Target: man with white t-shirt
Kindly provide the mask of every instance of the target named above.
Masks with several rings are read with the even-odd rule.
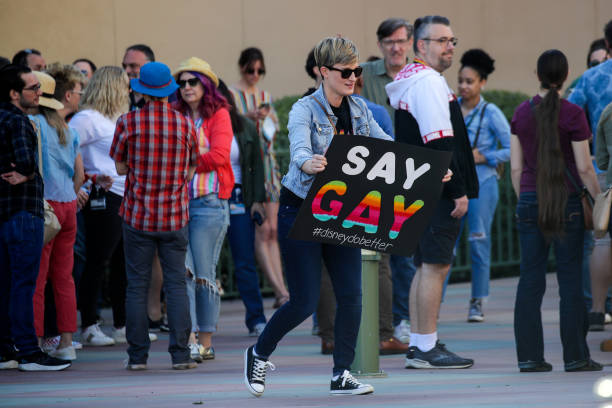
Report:
[[[453,250],[460,228],[460,220],[467,211],[469,198],[478,197],[478,181],[468,137],[460,107],[453,92],[449,88],[442,74],[451,64],[457,40],[454,36],[447,18],[440,16],[427,16],[414,21],[414,43],[415,59],[413,63],[406,65],[386,88],[392,108],[397,109],[395,116],[395,131],[396,141],[453,153],[450,168],[453,173],[452,179],[444,185],[443,192],[435,212],[427,228],[420,239],[414,258],[417,269],[410,291],[410,308],[411,322],[410,345],[406,360],[406,368],[467,368],[473,365],[473,360],[460,357],[446,349],[437,336],[437,319],[440,307],[443,284],[453,259]]]

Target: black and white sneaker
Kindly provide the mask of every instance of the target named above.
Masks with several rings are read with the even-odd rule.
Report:
[[[406,356],[406,361],[405,368],[423,368],[427,369],[436,368],[468,368],[472,366],[474,361],[471,359],[462,358],[446,349],[445,345],[438,341],[433,349],[426,352],[421,351],[418,347],[411,347]]]
[[[255,356],[254,351],[254,346],[250,346],[245,352],[244,363],[244,380],[249,392],[258,397],[263,394],[265,387],[265,383],[266,371],[268,367],[273,371],[277,368],[272,363],[265,359]]]
[[[330,386],[330,394],[337,395],[358,395],[369,394],[374,392],[374,388],[369,384],[363,384],[353,377],[348,370],[344,370],[344,372],[335,379],[333,377]]]
[[[20,358],[18,362],[18,367],[20,371],[58,371],[63,370],[71,366],[71,362],[67,360],[64,360],[49,356],[49,355],[41,351],[38,351],[34,353]]]

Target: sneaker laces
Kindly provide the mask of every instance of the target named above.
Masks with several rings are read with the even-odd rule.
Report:
[[[252,383],[257,381],[261,382],[265,382],[266,370],[269,367],[273,372],[276,368],[275,365],[268,361],[254,357],[254,366],[252,372]]]
[[[350,373],[348,370],[345,370],[341,376],[342,380],[342,387],[344,388],[346,384],[346,383],[357,388],[362,384],[354,378]]]

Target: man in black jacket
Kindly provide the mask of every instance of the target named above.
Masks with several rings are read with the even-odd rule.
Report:
[[[414,259],[417,270],[410,293],[411,335],[406,361],[406,368],[466,368],[473,365],[473,360],[462,358],[447,350],[437,337],[437,320],[441,300],[443,284],[453,259],[453,250],[460,228],[460,220],[468,210],[468,199],[478,196],[478,181],[467,133],[460,107],[453,92],[449,88],[442,74],[451,64],[457,39],[453,35],[448,18],[439,16],[427,16],[416,20],[414,27],[414,43],[415,59],[413,63],[406,65],[386,88],[392,107],[396,109],[395,126],[396,141],[439,150],[453,152],[450,168],[453,172],[453,178],[445,185],[436,211],[419,242]]]

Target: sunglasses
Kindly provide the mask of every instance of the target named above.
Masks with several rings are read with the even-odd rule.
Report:
[[[252,68],[249,68],[244,71],[248,74],[251,75],[253,75],[256,71],[260,76],[265,75],[266,71],[264,69],[260,69],[256,70]]]
[[[341,69],[335,68],[331,66],[326,66],[329,70],[336,71],[340,72],[341,78],[346,79],[350,78],[353,73],[354,73],[356,78],[358,78],[361,76],[363,69],[362,67],[358,67],[354,69],[344,68],[346,69]]]
[[[183,80],[178,80],[177,83],[181,89],[184,89],[188,83],[192,89],[193,88],[197,86],[200,82],[198,78],[189,78],[191,79]]]

